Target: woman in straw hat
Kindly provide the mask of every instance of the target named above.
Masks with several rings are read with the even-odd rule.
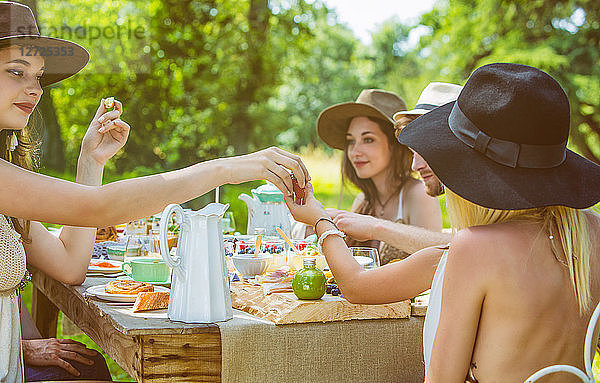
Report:
[[[396,254],[410,254],[429,246],[444,244],[450,242],[450,233],[442,232],[400,222],[394,222],[360,214],[356,214],[342,211],[337,214],[334,221],[348,236],[355,238],[375,239],[384,242],[381,251],[381,258],[385,260],[394,259]],[[414,109],[406,111],[401,111],[394,114],[396,137],[402,128],[419,117],[437,107],[456,100],[462,86],[448,83],[432,82],[425,87],[420,96]],[[425,192],[433,198],[443,194],[443,188],[439,180],[417,155],[412,162],[412,170],[421,176]]]
[[[587,325],[600,296],[600,217],[587,208],[600,201],[600,167],[566,149],[569,127],[569,104],[565,93],[554,79],[538,69],[518,64],[490,64],[477,69],[470,77],[457,100],[425,114],[401,131],[398,139],[422,157],[445,186],[451,222],[456,232],[448,249],[427,248],[404,260],[378,269],[365,271],[352,258],[339,232],[310,192],[305,206],[296,206],[290,198],[286,200],[296,219],[315,225],[324,253],[344,296],[351,301],[375,304],[407,299],[431,287],[431,294],[424,330],[426,382],[498,381],[521,382],[536,371],[548,365],[563,364],[584,368],[582,355]],[[571,376],[555,375],[545,381],[575,382]]]
[[[0,210],[4,216],[0,218],[0,373],[0,381],[23,381],[23,365],[19,324],[18,299],[19,288],[27,284],[25,261],[56,279],[73,284],[81,283],[85,277],[93,246],[95,229],[64,227],[59,239],[50,234],[38,221],[76,226],[101,227],[129,221],[155,213],[170,203],[180,203],[197,197],[225,183],[237,183],[266,178],[287,194],[292,190],[291,170],[303,186],[309,175],[299,157],[273,147],[250,155],[209,161],[171,172],[147,177],[126,180],[101,186],[103,164],[126,142],[130,127],[121,120],[122,105],[115,100],[115,111],[107,111],[102,101],[84,138],[78,163],[77,184],[37,174],[32,171],[37,143],[32,139],[29,120],[42,94],[42,88],[73,75],[85,66],[89,56],[85,49],[71,42],[40,36],[31,9],[16,3],[0,1],[0,157],[0,178],[4,187],[0,197]]]
[[[329,214],[341,229],[352,234],[348,245],[356,246],[367,240],[369,245],[379,248],[381,252],[381,263],[385,264],[394,259],[405,258],[408,254],[381,242],[376,227],[390,225],[392,221],[440,232],[442,224],[440,208],[437,200],[430,197],[424,191],[423,183],[412,176],[410,167],[412,155],[408,148],[398,143],[394,136],[394,123],[392,117],[394,113],[406,109],[404,101],[394,93],[376,89],[363,90],[355,102],[348,102],[334,105],[322,111],[317,120],[317,133],[328,146],[345,151],[342,160],[342,178],[349,181],[362,191],[354,201],[350,212],[328,208]]]

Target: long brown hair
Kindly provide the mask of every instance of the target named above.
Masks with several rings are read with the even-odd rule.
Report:
[[[37,171],[39,168],[39,152],[41,141],[41,113],[35,109],[26,127],[21,130],[14,130],[4,129],[0,130],[0,157],[5,160],[10,162],[15,165],[31,171]],[[10,217],[10,220],[16,232],[20,234],[23,242],[28,243],[32,241],[29,237],[30,221],[26,220],[22,226],[17,218]],[[14,132],[19,143],[15,150],[11,152],[9,149],[10,138]],[[7,48],[9,45],[1,44],[0,49]]]
[[[394,135],[394,126],[388,121],[372,117],[368,117],[371,121],[375,122],[386,136],[391,153],[391,158],[390,162],[391,170],[389,173],[389,181],[398,193],[411,175],[412,152],[408,148],[397,141]],[[376,201],[381,205],[375,185],[371,179],[363,179],[359,178],[351,162],[348,158],[348,146],[344,146],[344,153],[342,161],[342,183],[350,182],[360,189],[364,196],[364,200],[358,207],[355,212],[360,214],[375,215]]]

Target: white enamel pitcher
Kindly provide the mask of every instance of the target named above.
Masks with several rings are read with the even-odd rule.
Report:
[[[169,319],[188,323],[212,323],[231,319],[233,315],[229,286],[228,274],[224,254],[224,244],[221,226],[221,219],[229,206],[218,203],[212,203],[198,211],[184,211],[180,205],[172,204],[166,207],[162,214],[160,222],[160,247],[162,258],[173,270],[168,312]],[[167,230],[173,213],[175,213],[176,220],[181,223],[177,248],[174,256],[169,254],[167,238]]]

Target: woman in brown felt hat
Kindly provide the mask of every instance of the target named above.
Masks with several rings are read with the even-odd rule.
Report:
[[[310,183],[305,206],[296,205],[290,197],[286,201],[295,219],[314,226],[327,261],[344,296],[351,302],[367,304],[389,303],[410,298],[431,288],[423,334],[426,382],[531,382],[543,376],[546,382],[592,382],[592,360],[598,339],[594,326],[600,310],[600,216],[588,208],[600,202],[600,167],[567,149],[570,113],[568,98],[556,80],[539,69],[519,64],[497,63],[483,66],[473,72],[455,102],[450,102],[423,115],[402,130],[397,138],[426,161],[445,187],[450,220],[455,233],[449,247],[424,249],[399,262],[370,270],[363,270],[350,254],[343,239],[344,234],[329,220],[324,208],[314,197]]]
[[[26,261],[55,279],[74,285],[84,281],[93,248],[95,230],[88,227],[103,227],[133,220],[153,214],[171,203],[181,203],[197,197],[225,183],[238,183],[266,178],[289,196],[292,190],[291,170],[303,188],[309,175],[300,158],[277,148],[271,148],[247,155],[209,161],[167,173],[121,181],[101,186],[103,164],[125,144],[130,127],[121,120],[122,104],[115,100],[115,111],[108,111],[101,102],[83,140],[77,171],[77,182],[73,183],[33,173],[37,143],[32,137],[29,121],[42,94],[42,87],[69,77],[83,68],[89,57],[85,49],[71,42],[40,36],[31,9],[16,3],[0,1],[0,178],[3,187],[0,198],[0,281],[0,381],[15,382],[24,381],[19,322],[18,299],[19,289],[27,284]],[[64,227],[59,238],[51,235],[39,221],[88,228]]]
[[[380,251],[381,264],[385,264],[395,259],[402,259],[409,254],[380,241],[375,228],[379,225],[385,225],[392,221],[422,227],[426,229],[440,232],[442,227],[441,214],[438,200],[427,195],[422,182],[413,177],[411,170],[412,154],[408,148],[398,143],[394,135],[394,123],[392,116],[397,112],[407,110],[404,101],[394,93],[377,89],[368,89],[362,91],[356,101],[334,105],[322,111],[317,120],[317,131],[320,138],[330,147],[343,150],[342,169],[343,180],[351,182],[362,191],[355,199],[350,212],[328,208],[328,212],[341,230],[355,233],[354,238],[347,240],[350,246],[364,245],[378,247]],[[373,230],[353,230],[354,226],[373,228]]]

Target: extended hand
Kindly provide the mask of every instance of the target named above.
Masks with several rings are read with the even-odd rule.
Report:
[[[327,209],[327,213],[332,217],[337,227],[352,238],[359,241],[365,241],[373,239],[373,229],[377,221],[377,218],[367,215],[359,214],[337,209]]]
[[[88,348],[82,343],[69,339],[60,339],[50,338],[48,339],[22,340],[24,363],[34,366],[57,366],[65,370],[75,376],[79,376],[80,372],[73,367],[68,361],[69,360],[92,366],[94,362],[84,356],[95,356],[98,352]]]
[[[295,175],[299,183],[302,188],[310,178],[308,171],[299,156],[275,147],[272,147],[250,154],[223,159],[227,162],[229,169],[228,183],[236,184],[248,181],[264,179],[269,181],[277,187],[286,195],[290,195],[293,189],[290,171]]]
[[[91,122],[82,142],[81,153],[82,156],[88,156],[96,161],[102,166],[123,147],[127,140],[130,130],[130,126],[125,122],[120,119],[123,110],[121,102],[114,100],[115,110],[107,112],[104,104],[104,100],[101,100],[100,105],[97,110],[95,115]]]
[[[306,184],[306,203],[303,205],[295,204],[293,196],[285,196],[285,201],[291,213],[295,220],[306,224],[312,227],[320,217],[329,217],[322,204],[315,198],[311,182]]]

